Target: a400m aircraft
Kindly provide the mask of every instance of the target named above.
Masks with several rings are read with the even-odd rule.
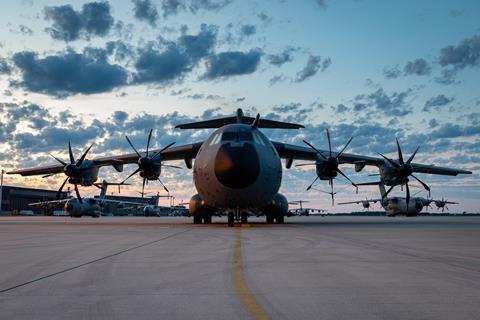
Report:
[[[193,166],[193,181],[198,193],[192,197],[189,203],[189,211],[195,223],[211,223],[212,215],[219,211],[228,212],[228,225],[233,226],[236,219],[246,224],[249,212],[259,212],[265,214],[267,223],[284,223],[284,217],[288,212],[288,202],[285,196],[278,193],[282,178],[281,158],[286,159],[286,169],[290,168],[294,160],[308,160],[315,161],[316,173],[321,180],[330,180],[336,177],[337,171],[330,163],[326,164],[328,157],[336,157],[335,166],[342,164],[354,164],[358,173],[368,164],[381,168],[394,165],[401,166],[397,160],[359,155],[315,149],[272,141],[261,132],[259,128],[300,129],[303,125],[263,119],[244,116],[242,110],[238,109],[235,116],[178,125],[178,129],[215,129],[205,141],[174,147],[168,146],[162,149],[150,150],[154,157],[149,157],[146,152],[138,152],[83,161],[77,166],[79,170],[67,170],[67,166],[73,166],[57,159],[61,164],[13,171],[9,174],[19,174],[23,176],[56,174],[64,172],[71,183],[83,185],[83,181],[95,181],[97,177],[91,174],[99,170],[90,170],[101,166],[112,165],[119,172],[123,171],[123,164],[137,163],[142,177],[146,177],[150,180],[158,179],[163,161],[176,160],[184,160],[187,168],[192,169],[192,160],[196,159]],[[392,184],[405,184],[408,180],[408,175],[412,172],[447,175],[470,174],[470,171],[408,162],[408,173],[401,170],[390,170],[388,175],[394,178],[397,174],[399,179],[391,179]],[[144,156],[149,158],[149,166],[142,166]],[[71,164],[75,163],[69,149]]]

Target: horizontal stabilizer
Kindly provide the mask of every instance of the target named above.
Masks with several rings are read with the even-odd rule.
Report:
[[[237,116],[228,117],[216,119],[197,122],[182,124],[176,126],[175,128],[186,129],[198,129],[215,128],[219,128],[225,125],[237,123]],[[295,129],[304,128],[304,126],[299,124],[290,123],[271,120],[264,119],[260,118],[258,124],[258,128],[272,128],[291,129]],[[241,118],[241,123],[251,125],[255,120],[255,118],[245,116]]]
[[[272,128],[291,129],[295,129],[304,128],[304,125],[297,124],[265,119],[259,118],[257,121],[256,118],[244,116],[242,110],[238,108],[236,116],[227,117],[210,120],[196,122],[177,125],[175,128],[186,129],[200,129],[215,128],[219,128],[225,125],[239,123],[251,125],[253,124],[258,125],[259,128]]]

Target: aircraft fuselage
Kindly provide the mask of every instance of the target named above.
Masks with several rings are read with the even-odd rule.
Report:
[[[282,168],[280,158],[275,148],[268,138],[256,128],[245,124],[230,124],[222,127],[213,132],[198,151],[194,165],[193,176],[195,186],[201,198],[209,205],[218,209],[253,208],[259,208],[270,204],[280,187],[282,175]]]

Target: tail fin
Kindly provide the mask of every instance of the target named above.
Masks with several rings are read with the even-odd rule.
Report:
[[[107,191],[108,185],[109,185],[106,180],[103,180],[103,181],[100,188],[101,190],[99,199],[104,199]]]
[[[253,124],[256,118],[244,116],[242,109],[238,108],[235,116],[197,122],[182,124],[175,126],[175,128],[186,129],[197,129],[214,128],[218,128],[228,124],[240,123],[247,124]],[[291,129],[295,129],[304,128],[304,126],[299,124],[290,123],[265,119],[261,119],[256,121],[259,128],[272,128]]]
[[[111,185],[117,185],[119,189],[119,194],[120,192],[120,186],[123,185],[130,185],[127,183],[122,182],[118,183],[112,183],[108,182],[105,180],[103,180],[102,183],[95,183],[94,185],[97,187],[101,190],[99,197],[100,199],[104,199],[106,195],[108,186]]]

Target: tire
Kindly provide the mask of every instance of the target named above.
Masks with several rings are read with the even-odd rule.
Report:
[[[273,215],[269,214],[266,214],[266,223],[268,224],[272,224],[274,223],[274,219]]]
[[[233,212],[229,212],[228,215],[228,227],[234,227],[234,214]]]
[[[242,212],[241,215],[241,223],[243,224],[247,224],[248,222],[248,213],[246,212]]]
[[[277,215],[275,219],[277,224],[284,224],[284,216],[282,215]]]
[[[198,215],[194,215],[193,218],[194,225],[195,224],[200,224],[202,222],[202,218]]]
[[[206,216],[205,214],[204,220],[203,218],[205,224],[211,224],[212,220],[212,216],[208,214]]]

